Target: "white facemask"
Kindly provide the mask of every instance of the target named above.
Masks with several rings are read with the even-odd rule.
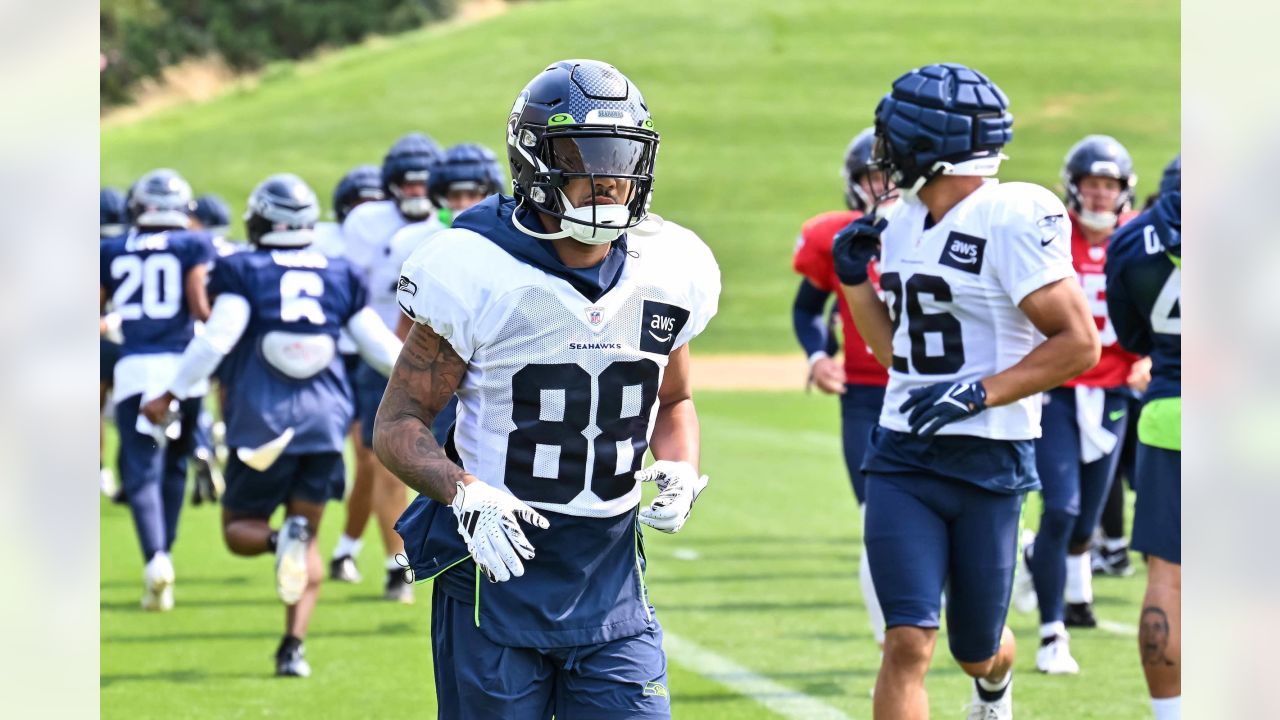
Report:
[[[1095,212],[1082,209],[1077,215],[1078,220],[1086,227],[1095,231],[1106,231],[1115,228],[1118,218],[1117,214],[1113,212]]]
[[[430,200],[426,197],[401,197],[397,201],[400,212],[407,218],[414,219],[422,219],[427,217],[433,211],[434,207]]]
[[[630,218],[630,211],[626,205],[601,205],[573,208],[566,203],[567,209],[564,213],[565,217],[562,221],[562,228],[570,238],[589,245],[607,244],[617,239],[625,230]],[[593,220],[596,224],[610,227],[597,227],[590,224]]]

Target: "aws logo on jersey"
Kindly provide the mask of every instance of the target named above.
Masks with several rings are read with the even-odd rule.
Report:
[[[690,314],[688,310],[671,304],[645,299],[642,310],[639,348],[641,352],[664,354],[670,354],[676,337],[688,321]]]
[[[939,259],[939,263],[956,269],[975,274],[980,274],[983,261],[986,239],[953,231],[948,236],[941,255]]]

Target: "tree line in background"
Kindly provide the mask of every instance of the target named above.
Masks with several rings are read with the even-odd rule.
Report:
[[[460,0],[148,0],[102,0],[100,8],[101,71],[100,76],[100,101],[104,108],[127,103],[140,80],[159,77],[165,68],[191,57],[219,56],[235,71],[255,70],[274,60],[302,58],[320,47],[338,47],[358,42],[370,34],[391,34],[413,29],[451,16]]]

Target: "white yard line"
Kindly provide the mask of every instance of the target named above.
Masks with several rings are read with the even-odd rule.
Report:
[[[782,685],[763,675],[758,674],[717,653],[706,649],[664,629],[664,647],[673,661],[754,701],[780,716],[792,720],[852,720],[844,712],[818,699]]]
[[[1101,630],[1114,634],[1132,637],[1136,637],[1138,633],[1137,628],[1133,625],[1099,618],[1097,627]]]

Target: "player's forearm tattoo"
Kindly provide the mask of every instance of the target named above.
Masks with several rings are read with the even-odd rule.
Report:
[[[409,334],[393,370],[375,420],[374,449],[383,465],[412,489],[442,502],[451,502],[458,482],[466,475],[461,468],[447,458],[443,449],[431,433],[432,421],[449,401],[466,371],[466,364],[446,341],[424,326],[415,326]]]
[[[1168,658],[1166,653],[1170,635],[1170,629],[1167,614],[1160,607],[1150,606],[1144,608],[1141,615],[1139,634],[1140,652],[1143,664],[1153,666],[1174,666],[1174,662]]]

